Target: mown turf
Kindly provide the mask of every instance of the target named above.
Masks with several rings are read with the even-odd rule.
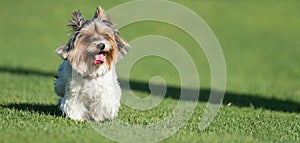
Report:
[[[119,30],[127,42],[144,35],[156,34],[168,37],[176,41],[184,47],[196,63],[201,82],[199,102],[192,116],[187,123],[173,136],[163,142],[300,142],[300,80],[299,76],[300,30],[300,17],[299,1],[295,0],[282,1],[276,0],[254,1],[238,0],[222,1],[181,1],[177,1],[196,12],[208,23],[215,33],[223,49],[227,67],[227,89],[223,104],[213,122],[203,132],[197,128],[204,111],[210,90],[210,69],[204,53],[194,40],[186,33],[174,26],[164,23],[149,21],[134,23]],[[57,98],[53,91],[53,77],[60,62],[60,58],[53,52],[55,48],[67,42],[68,38],[66,25],[73,10],[80,9],[85,17],[92,17],[96,6],[101,5],[107,10],[125,1],[64,1],[2,0],[0,4],[0,82],[0,114],[0,142],[6,143],[15,142],[73,142],[112,142],[98,133],[87,122],[75,122],[63,117],[56,107]],[[180,91],[180,81],[177,70],[168,62],[160,58],[149,57],[137,62],[130,72],[130,81],[131,87],[138,96],[145,97],[149,94],[148,81],[154,76],[161,75],[169,85],[166,97],[161,104],[152,110],[140,111],[132,109],[123,104],[118,119],[131,124],[140,125],[148,125],[159,121],[170,114],[178,102]],[[120,77],[121,83],[126,81],[125,77]]]

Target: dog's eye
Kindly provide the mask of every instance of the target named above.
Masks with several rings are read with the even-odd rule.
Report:
[[[84,39],[85,42],[91,42],[92,40],[93,39],[89,36],[85,36]]]
[[[109,39],[109,35],[108,34],[104,34],[103,37],[105,39]]]

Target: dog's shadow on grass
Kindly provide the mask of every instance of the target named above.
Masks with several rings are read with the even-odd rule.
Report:
[[[228,105],[240,107],[247,107],[260,108],[274,111],[289,112],[299,113],[300,107],[300,103],[292,101],[278,99],[276,98],[267,98],[260,95],[255,95],[240,93],[229,92],[225,92],[224,98],[222,102],[223,105]],[[14,109],[40,113],[54,115],[61,115],[61,113],[58,109],[56,105],[33,104],[25,103],[20,104],[18,103],[13,103],[6,105],[0,105],[2,107]],[[18,68],[0,67],[0,72],[7,72],[12,74],[31,75],[44,76],[49,77],[53,77],[56,73],[23,68]],[[125,87],[123,85],[129,82],[130,90],[146,92],[150,93],[149,86],[146,82],[119,79],[120,83],[122,88]],[[179,100],[180,98],[181,88],[174,86],[167,86],[167,92],[164,98],[170,98]],[[211,91],[210,89],[202,88],[201,87],[199,96],[198,101],[203,102],[208,102]],[[182,89],[188,93],[193,93],[198,92],[192,89],[184,88]],[[152,87],[157,88],[162,88],[162,85],[151,85]],[[183,100],[189,100],[189,98],[183,98]]]
[[[288,112],[292,112],[299,113],[300,111],[300,103],[295,102],[291,101],[287,101],[274,98],[267,98],[263,97],[260,95],[256,95],[244,94],[231,92],[227,92],[226,91],[222,102],[220,99],[214,99],[209,101],[211,90],[205,88],[201,88],[199,91],[200,91],[199,98],[198,96],[198,101],[203,102],[210,102],[213,104],[215,104],[211,102],[220,103],[220,102],[224,105],[242,107],[260,108],[275,111]],[[146,92],[150,93],[149,87],[148,83],[137,81],[132,81],[122,80],[123,79],[119,80],[121,85],[128,85],[128,81],[130,86],[130,90]],[[167,92],[165,96],[167,98],[179,99],[182,100],[180,96],[181,90],[185,90],[186,93],[197,93],[198,91],[192,89],[185,88],[181,89],[180,87],[170,86],[167,87]],[[155,89],[155,88],[159,89],[163,85],[151,85],[151,87]],[[183,100],[195,100],[192,98],[186,97],[188,98],[183,98]],[[218,94],[218,91],[214,91],[214,92]]]
[[[52,76],[56,75],[56,73],[50,72],[42,71],[35,69],[30,69],[22,67],[17,67],[13,68],[9,67],[0,67],[0,72],[3,73],[17,74],[22,75],[34,75],[39,76],[54,77]]]
[[[3,108],[8,108],[13,110],[22,111],[27,111],[32,113],[36,113],[48,115],[57,116],[61,116],[62,114],[62,112],[58,109],[57,105],[51,104],[45,104],[27,103],[10,103],[8,104],[0,105]]]

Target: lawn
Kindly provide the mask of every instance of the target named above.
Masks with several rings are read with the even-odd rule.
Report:
[[[161,142],[296,142],[300,142],[300,43],[300,1],[296,0],[281,1],[277,0],[257,0],[199,1],[195,0],[183,1],[176,0],[176,2],[192,10],[204,19],[211,28],[218,39],[224,54],[227,72],[227,80],[225,96],[217,115],[208,127],[201,132],[198,127],[210,93],[211,77],[209,64],[204,53],[199,46],[187,33],[173,25],[161,22],[149,21],[138,22],[126,26],[120,29],[121,35],[129,42],[139,37],[147,35],[159,35],[171,38],[180,44],[194,60],[201,82],[199,99],[196,108],[186,124],[175,134]],[[1,0],[0,5],[0,41],[1,45],[0,50],[0,142],[5,143],[35,143],[62,142],[66,143],[99,142],[113,142],[93,129],[88,122],[76,122],[62,116],[56,106],[57,97],[53,90],[53,82],[57,67],[61,60],[54,52],[57,47],[68,42],[68,30],[66,25],[73,10],[80,9],[84,16],[88,18],[92,17],[96,6],[100,5],[108,10],[126,1],[119,0],[111,1],[67,1]],[[153,76],[161,76],[169,86],[164,100],[155,108],[143,111],[132,109],[122,103],[118,120],[135,125],[149,125],[157,122],[170,115],[178,102],[180,91],[180,79],[176,70],[172,64],[164,59],[156,57],[147,57],[135,63],[130,72],[129,79],[119,76],[121,83],[129,80],[134,93],[142,98],[147,97],[149,93],[148,82]],[[117,72],[122,76],[122,71]]]

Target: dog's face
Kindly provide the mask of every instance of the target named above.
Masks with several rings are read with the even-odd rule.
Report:
[[[60,55],[64,59],[68,60],[74,69],[79,73],[85,75],[92,73],[102,66],[106,66],[109,71],[113,65],[117,60],[121,58],[126,54],[129,47],[128,43],[121,38],[109,18],[101,7],[97,7],[94,18],[90,20],[85,20],[79,11],[72,12],[72,19],[68,26],[72,27],[71,33],[71,37],[67,45],[64,45],[56,49],[56,53]]]

